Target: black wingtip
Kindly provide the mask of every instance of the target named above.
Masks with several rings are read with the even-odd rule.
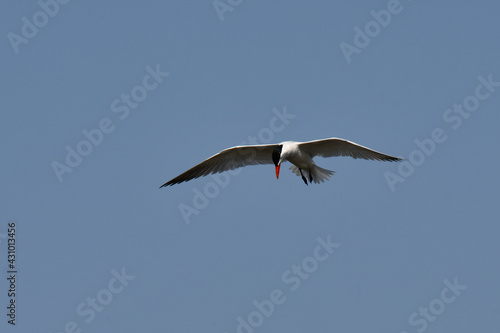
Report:
[[[384,159],[380,159],[380,161],[394,162],[398,162],[406,160],[403,158],[395,157],[391,156],[388,158]]]

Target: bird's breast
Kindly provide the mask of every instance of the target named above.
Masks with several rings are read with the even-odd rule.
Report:
[[[285,148],[288,148],[282,152],[282,157],[298,167],[302,169],[308,169],[309,167],[310,166],[314,164],[312,157],[308,154],[299,149],[298,145],[291,145]]]

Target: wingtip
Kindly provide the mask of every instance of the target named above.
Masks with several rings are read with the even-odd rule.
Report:
[[[386,159],[386,161],[393,162],[398,162],[406,160],[403,158],[390,156],[392,157],[390,159]]]

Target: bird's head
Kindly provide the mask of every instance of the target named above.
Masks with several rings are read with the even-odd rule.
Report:
[[[278,145],[273,151],[272,155],[272,159],[275,165],[276,174],[277,180],[279,177],[280,168],[281,162],[281,152],[283,147],[282,145]]]

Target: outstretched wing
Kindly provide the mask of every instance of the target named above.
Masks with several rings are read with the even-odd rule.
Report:
[[[325,139],[301,143],[299,145],[303,151],[311,155],[311,157],[318,156],[324,157],[347,156],[353,157],[354,159],[360,158],[369,160],[390,161],[400,161],[400,158],[384,154],[347,140],[336,138],[331,138]]]
[[[237,146],[226,149],[216,154],[164,184],[159,188],[170,186],[191,180],[200,177],[215,173],[218,173],[238,168],[249,165],[262,164],[273,164],[272,157],[273,150],[279,145],[255,145],[251,146]]]

